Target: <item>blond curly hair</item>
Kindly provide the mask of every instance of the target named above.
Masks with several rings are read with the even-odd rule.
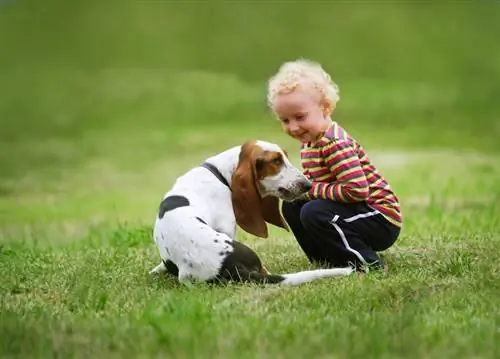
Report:
[[[320,64],[311,60],[301,58],[293,61],[288,61],[282,64],[276,74],[270,77],[268,81],[267,98],[268,105],[272,110],[274,100],[277,95],[290,93],[299,87],[303,89],[311,89],[320,95],[320,104],[328,103],[333,110],[340,99],[339,94],[339,89],[336,83],[332,81],[331,77],[323,68]]]

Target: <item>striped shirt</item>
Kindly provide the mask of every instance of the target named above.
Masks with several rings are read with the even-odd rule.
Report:
[[[401,227],[403,220],[399,200],[388,183],[380,174],[370,160],[361,145],[354,139],[337,123],[333,121],[333,124],[315,144],[307,143],[302,143],[300,151],[301,163],[305,175],[313,182],[313,186],[309,193],[309,199],[329,199],[341,202],[359,202],[364,201],[370,206],[379,211],[385,218],[396,226]]]

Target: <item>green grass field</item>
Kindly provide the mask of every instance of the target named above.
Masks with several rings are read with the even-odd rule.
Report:
[[[500,6],[493,2],[418,3],[276,2],[122,2],[72,1],[33,2],[12,0],[0,2],[0,320],[0,358],[240,358],[498,358],[500,354],[500,265],[498,261],[500,238],[500,24]],[[178,175],[216,152],[254,137],[282,144],[298,164],[297,144],[284,135],[265,107],[265,81],[283,61],[301,56],[321,61],[340,87],[341,99],[335,116],[363,145],[401,199],[406,222],[398,244],[384,254],[390,268],[388,277],[375,273],[320,281],[290,288],[244,285],[182,287],[174,280],[147,276],[160,259],[150,234],[160,199]],[[311,268],[290,233],[272,227],[270,238],[262,241],[238,231],[238,238],[256,250],[271,272],[282,273]]]

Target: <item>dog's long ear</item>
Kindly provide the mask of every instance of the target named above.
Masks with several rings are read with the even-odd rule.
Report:
[[[264,220],[269,223],[282,228],[289,231],[288,225],[282,216],[279,209],[279,198],[272,196],[267,196],[262,199],[261,208]]]
[[[279,209],[279,199],[274,196],[267,196],[262,199],[261,204],[263,216],[265,221],[276,226],[284,229],[288,231],[290,230],[286,222],[282,216]],[[286,157],[288,157],[287,151],[283,149],[283,152]]]
[[[256,184],[254,163],[258,156],[255,142],[251,141],[244,143],[240,153],[238,165],[232,178],[232,200],[235,217],[237,223],[242,229],[251,234],[263,238],[268,238],[268,231],[262,210],[262,199]]]

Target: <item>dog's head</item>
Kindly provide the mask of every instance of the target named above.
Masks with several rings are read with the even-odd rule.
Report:
[[[311,188],[311,182],[289,160],[285,151],[276,144],[263,141],[247,141],[242,146],[237,167],[232,178],[232,195],[233,207],[237,223],[244,230],[253,235],[264,238],[268,238],[268,231],[266,222],[288,230],[286,223],[279,211],[279,200],[292,201],[300,196]]]

